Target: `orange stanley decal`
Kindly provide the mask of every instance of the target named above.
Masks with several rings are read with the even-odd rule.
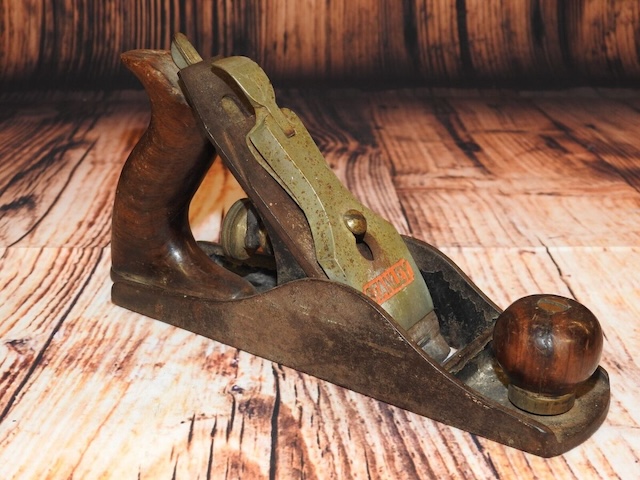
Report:
[[[403,258],[376,277],[364,285],[363,289],[363,293],[380,305],[387,301],[397,293],[414,281],[414,273],[408,261]]]

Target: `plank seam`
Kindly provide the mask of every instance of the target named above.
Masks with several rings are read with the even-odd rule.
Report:
[[[270,457],[269,480],[275,480],[277,477],[277,459],[278,437],[278,421],[281,397],[278,373],[274,364],[272,370],[274,378],[275,396],[271,420],[271,448]]]

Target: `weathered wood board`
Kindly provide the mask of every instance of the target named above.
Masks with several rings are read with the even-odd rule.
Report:
[[[130,0],[126,2],[96,2],[92,0],[0,0],[0,85],[12,88],[110,88],[136,85],[133,79],[120,65],[119,52],[138,48],[167,49],[175,32],[185,32],[205,57],[217,55],[246,55],[259,62],[272,79],[292,85],[309,84],[407,85],[514,86],[535,88],[573,85],[637,85],[640,78],[640,44],[637,37],[640,24],[640,4],[633,0],[530,0],[513,2],[478,0],[352,0],[337,3],[325,0]]]
[[[148,107],[142,93],[2,97],[0,110],[0,478],[585,478],[637,478],[640,453],[640,363],[636,358],[640,340],[640,93],[625,91],[581,91],[546,93],[427,90],[366,91],[282,91],[278,102],[298,111],[336,172],[359,197],[405,232],[434,244],[452,258],[502,307],[524,294],[547,292],[570,296],[588,305],[601,320],[606,337],[602,363],[611,376],[612,402],[608,420],[590,440],[559,458],[541,459],[437,423],[226,346],[116,307],[110,301],[110,211],[120,167],[148,122]],[[222,165],[215,164],[191,207],[192,226],[198,238],[216,239],[222,212],[242,193]]]

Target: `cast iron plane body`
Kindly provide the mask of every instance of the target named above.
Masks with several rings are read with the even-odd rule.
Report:
[[[332,217],[330,199],[307,177],[313,194],[310,198],[277,175],[279,168],[289,167],[289,158],[279,164],[268,156],[280,146],[292,157],[301,155],[289,142],[301,136],[301,127],[289,111],[273,112],[274,106],[260,103],[266,86],[257,82],[258,94],[224,58],[202,60],[178,42],[184,63],[166,51],[137,50],[123,54],[123,62],[144,84],[152,105],[151,124],[126,161],[118,186],[113,213],[112,263],[112,299],[117,305],[196,333],[404,409],[536,455],[553,456],[569,450],[589,437],[605,419],[609,403],[608,373],[600,367],[577,390],[574,407],[560,415],[534,415],[515,407],[509,400],[506,375],[495,359],[492,338],[494,325],[501,312],[452,261],[435,248],[411,237],[402,237],[394,255],[387,254],[383,237],[369,230],[387,227],[349,197],[348,231],[327,220],[328,230],[337,238],[351,238],[366,265],[381,257],[390,263],[373,273],[375,281],[390,275],[400,284],[423,280],[426,298],[396,296],[398,305],[388,306],[375,282],[353,285],[361,279],[350,274],[348,261],[335,254],[329,267],[320,264],[319,236],[317,224],[326,218],[310,222],[308,208],[321,205],[319,216]],[[248,195],[246,219],[240,224],[251,254],[244,260],[229,258],[223,245],[194,240],[188,222],[189,203],[212,162],[215,149]],[[453,353],[438,358],[428,341],[441,336]],[[260,248],[254,237],[259,229],[268,239]],[[437,332],[423,333],[435,322]],[[244,59],[237,64],[256,68]],[[265,143],[270,134],[277,142]]]

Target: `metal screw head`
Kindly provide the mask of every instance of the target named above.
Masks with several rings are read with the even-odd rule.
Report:
[[[351,209],[346,212],[343,216],[344,222],[348,229],[352,232],[354,236],[358,237],[362,236],[366,233],[367,229],[367,223],[366,219],[362,213],[355,209]]]

